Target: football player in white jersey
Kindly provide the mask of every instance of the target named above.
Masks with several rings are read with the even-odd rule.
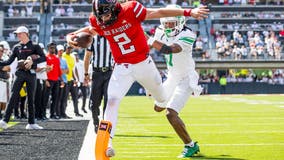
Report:
[[[181,119],[178,114],[184,106],[187,101],[193,92],[197,97],[202,92],[202,87],[198,85],[198,81],[199,77],[195,69],[195,63],[192,57],[192,48],[196,38],[196,34],[189,28],[185,24],[185,16],[179,16],[177,17],[169,17],[160,19],[161,24],[156,30],[154,37],[148,37],[148,44],[156,49],[165,55],[168,71],[168,75],[167,79],[163,84],[167,92],[167,102],[163,103],[155,102],[155,111],[160,112],[166,109],[166,116],[169,122],[172,126],[185,145],[182,154],[178,157],[182,158],[191,157],[195,154],[199,152],[199,147],[196,142],[191,139],[186,129],[185,125]],[[180,8],[180,6],[176,5],[168,5],[167,8]]]

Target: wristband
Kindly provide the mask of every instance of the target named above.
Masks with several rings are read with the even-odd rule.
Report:
[[[148,41],[147,39],[147,44],[151,46],[152,46],[155,40],[153,37],[149,37]]]
[[[192,9],[185,9],[184,12],[184,16],[191,16],[191,13]]]

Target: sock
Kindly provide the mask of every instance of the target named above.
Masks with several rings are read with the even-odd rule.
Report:
[[[185,146],[194,147],[194,142],[193,141],[189,142],[191,143],[185,144]]]
[[[108,145],[108,147],[112,148],[112,138],[110,137]]]

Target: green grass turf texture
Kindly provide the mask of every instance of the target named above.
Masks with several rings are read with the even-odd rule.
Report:
[[[284,160],[284,95],[211,95],[209,96],[191,97],[186,106],[181,112],[180,115],[184,122],[193,140],[199,142],[201,153],[190,159],[215,160]],[[147,97],[135,97],[129,96],[124,98],[120,106],[118,123],[115,137],[113,140],[113,145],[116,151],[116,156],[111,160],[175,160],[183,149],[183,144],[170,125],[165,116],[165,112],[157,113],[153,111],[153,101]]]

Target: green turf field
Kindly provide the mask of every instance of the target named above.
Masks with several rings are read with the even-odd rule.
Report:
[[[284,95],[240,95],[212,96],[208,96],[192,97],[182,111],[181,116],[184,121],[191,136],[194,140],[199,142],[201,153],[190,159],[217,160],[284,160]],[[116,151],[116,156],[111,160],[172,160],[177,159],[176,156],[183,150],[183,145],[167,121],[164,112],[156,114],[153,110],[153,100],[146,97],[125,97],[120,107],[118,124],[115,137],[113,144]]]

